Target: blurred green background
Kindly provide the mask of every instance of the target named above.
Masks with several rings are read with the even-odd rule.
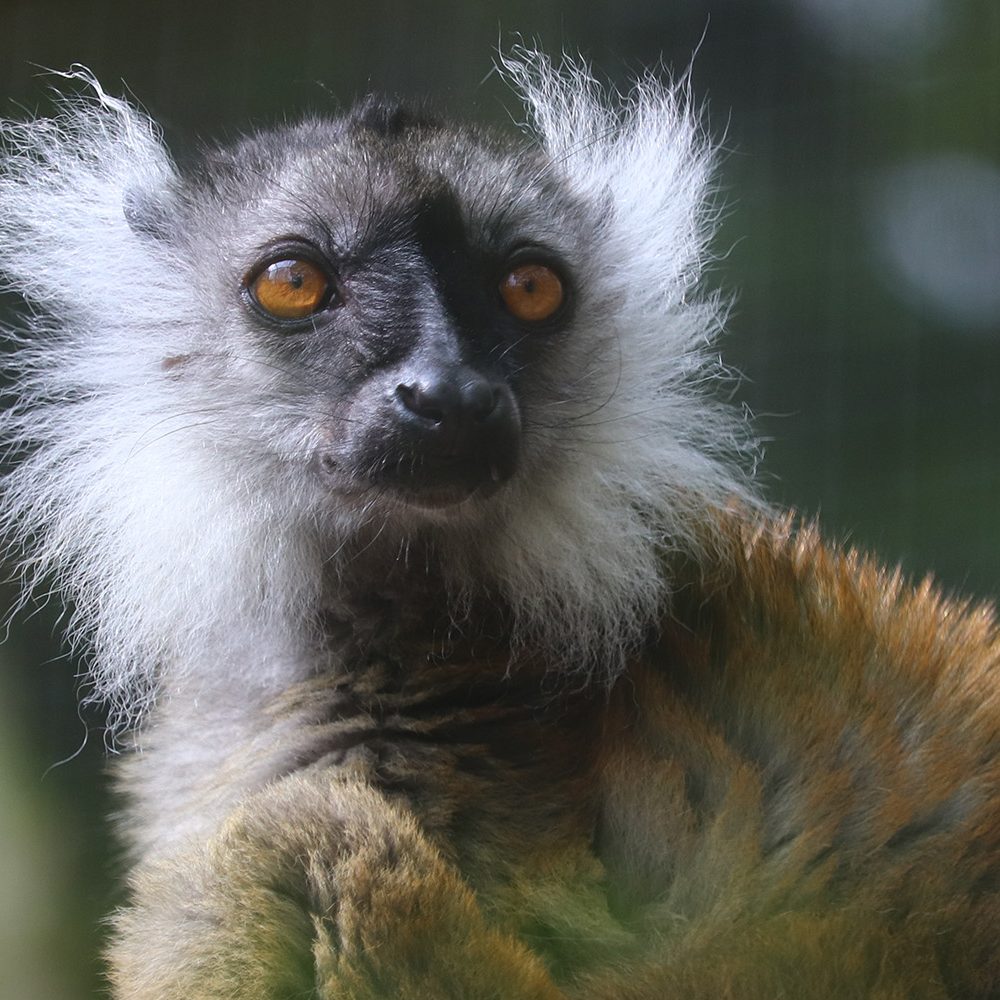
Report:
[[[1000,461],[1000,5],[994,0],[690,0],[504,3],[286,0],[155,4],[132,0],[0,0],[0,116],[17,117],[50,110],[52,78],[39,73],[83,62],[114,92],[128,91],[161,122],[174,149],[309,110],[337,109],[367,91],[430,96],[437,106],[461,116],[504,126],[516,104],[490,72],[494,51],[520,33],[550,50],[583,51],[606,77],[618,83],[658,60],[682,72],[697,49],[692,80],[713,132],[726,145],[719,178],[728,209],[716,248],[720,258],[710,279],[738,296],[722,353],[744,376],[736,398],[751,408],[767,448],[761,476],[770,498],[822,516],[828,533],[874,549],[915,575],[932,571],[949,590],[994,597],[1000,581]],[[0,659],[0,1000],[79,998],[99,993],[100,920],[115,902],[119,867],[105,815],[113,808],[103,775],[106,759],[99,716],[81,716],[75,705],[75,668],[54,639],[58,611],[51,605],[18,618]]]

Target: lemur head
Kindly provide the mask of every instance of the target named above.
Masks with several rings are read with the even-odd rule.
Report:
[[[149,118],[90,83],[97,97],[72,99],[57,119],[5,125],[0,195],[0,270],[29,304],[14,359],[15,399],[3,422],[6,441],[23,456],[4,486],[5,520],[30,576],[53,574],[76,602],[75,632],[93,645],[95,690],[130,717],[149,701],[158,675],[197,660],[208,641],[223,664],[229,635],[268,651],[272,663],[285,663],[331,585],[350,587],[361,562],[365,584],[404,565],[441,578],[447,602],[479,590],[510,607],[513,642],[535,642],[561,665],[609,677],[661,611],[671,586],[663,551],[696,548],[709,511],[750,493],[735,456],[753,450],[742,420],[704,390],[722,371],[711,348],[723,308],[700,284],[712,228],[711,151],[681,89],[644,79],[628,96],[605,93],[580,65],[555,68],[539,54],[521,50],[503,64],[530,113],[528,125],[510,137],[450,124],[374,100],[339,118],[316,118],[252,135],[176,166]]]
[[[434,524],[438,533],[488,517],[509,483],[550,475],[574,423],[601,410],[616,390],[618,331],[586,320],[609,310],[592,267],[607,206],[584,205],[536,148],[445,125],[398,107],[370,101],[342,119],[309,121],[248,138],[234,148],[213,152],[165,190],[126,192],[127,218],[139,242],[161,241],[147,251],[172,255],[177,282],[201,314],[172,337],[154,336],[147,347],[182,409],[213,414],[203,431],[206,443],[242,475],[278,477],[309,496],[318,517],[334,516],[349,532],[352,520],[405,536]]]

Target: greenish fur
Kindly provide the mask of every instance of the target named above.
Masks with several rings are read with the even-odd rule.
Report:
[[[715,559],[692,571],[662,632],[606,697],[584,689],[543,695],[539,664],[525,658],[505,684],[500,653],[460,648],[430,658],[415,634],[399,650],[399,672],[382,663],[356,681],[360,717],[384,698],[382,724],[358,742],[334,738],[342,717],[315,723],[313,762],[245,799],[213,839],[140,867],[133,880],[134,905],[119,917],[112,963],[120,996],[140,998],[550,998],[597,1000],[820,998],[991,998],[999,991],[1000,866],[1000,643],[990,611],[949,603],[929,587],[914,589],[860,557],[823,547],[814,531],[734,517]],[[422,712],[420,695],[470,689],[477,677],[492,678],[493,694],[467,710]],[[279,712],[324,700],[327,678],[286,696]]]

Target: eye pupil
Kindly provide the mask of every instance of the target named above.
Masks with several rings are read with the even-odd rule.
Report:
[[[552,268],[540,263],[527,263],[515,267],[506,274],[500,284],[500,294],[506,309],[516,318],[524,322],[541,322],[553,316],[564,302],[565,292],[561,278]]]
[[[304,258],[286,258],[272,261],[261,268],[245,287],[254,303],[264,312],[275,319],[282,320],[304,319],[320,311],[329,304],[333,290],[330,279],[324,269],[311,260]]]

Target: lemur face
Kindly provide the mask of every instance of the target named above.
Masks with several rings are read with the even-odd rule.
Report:
[[[559,402],[568,411],[606,390],[574,372],[566,354],[583,294],[574,261],[594,238],[597,222],[577,204],[539,153],[471,131],[461,131],[372,102],[342,120],[310,122],[212,155],[189,175],[173,210],[181,223],[159,233],[208,261],[202,295],[219,317],[205,351],[165,360],[179,386],[210,376],[214,391],[229,385],[235,409],[250,411],[245,430],[253,436],[255,394],[280,401],[272,427],[262,430],[251,449],[269,438],[292,465],[291,476],[306,468],[335,503],[381,504],[427,512],[487,500],[528,465],[545,459],[544,408]],[[133,212],[137,232],[151,212]]]

